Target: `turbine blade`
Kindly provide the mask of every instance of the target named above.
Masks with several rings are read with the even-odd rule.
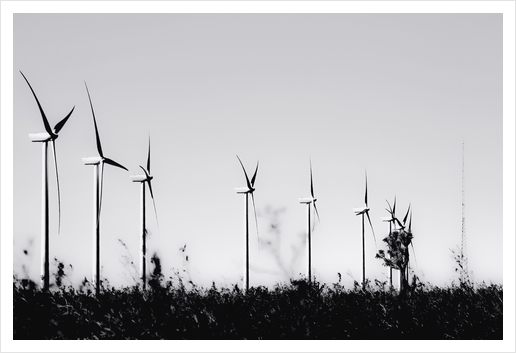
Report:
[[[417,268],[417,260],[415,251],[412,241],[411,242],[412,249],[414,257],[414,258],[416,265],[416,270]]]
[[[396,195],[395,197],[392,211],[393,213],[393,215],[395,215],[396,203]]]
[[[259,162],[260,161],[257,161],[257,165],[255,171],[251,180],[251,186],[255,187],[254,186],[254,185],[256,178]]]
[[[97,126],[95,115],[91,99],[90,95],[86,82],[85,83],[91,109],[93,117],[94,124],[96,136],[97,149],[99,154],[103,159],[104,157],[103,153],[102,151],[100,139]]]
[[[32,87],[27,79],[24,74],[20,71],[21,74],[27,83],[32,92],[34,97],[36,101],[42,117],[44,126],[47,133],[51,136],[55,135],[54,134],[51,129],[49,123],[41,105]]]
[[[155,204],[155,200],[153,194],[152,185],[151,187],[151,182],[149,179],[147,182],[148,184],[150,193],[152,200],[155,213],[156,220],[158,228],[159,228],[159,225],[157,213]]]
[[[255,218],[257,232],[258,244],[260,243],[258,227],[256,211],[255,201],[254,198],[254,193],[251,193],[252,200],[253,204],[253,207]]]
[[[368,210],[367,212],[365,212],[367,216],[369,222],[373,235],[373,236],[375,243],[375,247],[377,246],[376,239],[374,231],[371,220],[369,214]]]
[[[144,172],[146,176],[146,182],[148,183],[149,189],[153,203],[156,219],[158,227],[159,229],[159,224],[157,214],[154,198],[151,183],[151,178],[150,176],[145,169],[140,164],[140,167]]]
[[[251,190],[252,188],[252,186],[250,182],[245,169],[243,165],[243,164],[237,154],[237,157],[241,165],[245,175],[248,188]],[[258,168],[258,165],[257,166]]]
[[[316,204],[317,203],[313,202],[314,208],[315,211],[319,222],[320,224],[320,219],[317,207],[316,208]],[[314,223],[315,225],[315,222]]]
[[[406,223],[407,217],[408,217],[411,206],[409,203],[409,206],[407,210],[406,214],[403,219],[403,225],[407,224]]]
[[[411,233],[412,216],[412,211],[411,209],[410,216],[410,217],[408,229],[409,233]]]
[[[368,206],[368,197],[367,180],[367,171],[365,174],[365,204],[367,208]]]
[[[149,136],[148,152],[147,165],[147,170],[149,174],[151,173],[150,166],[150,134]]]
[[[393,213],[392,208],[388,200],[386,200],[386,201],[388,205],[389,209],[385,209],[392,215]]]
[[[128,171],[128,169],[120,164],[111,159],[107,158],[104,158],[104,162],[106,163],[114,166],[125,170]]]
[[[150,176],[146,170],[145,171],[145,167],[144,169],[141,165],[139,167],[143,170],[145,174],[147,179],[151,178],[150,177]]]
[[[60,190],[59,181],[58,170],[56,153],[55,144],[55,140],[52,140],[52,148],[53,152],[55,169],[56,175],[57,192],[58,202],[58,235],[60,232],[60,221],[61,217],[60,208]]]
[[[63,128],[69,117],[70,117],[74,110],[75,106],[74,106],[70,112],[69,112],[67,116],[55,125],[54,130],[54,131],[57,135],[62,128]]]
[[[310,179],[311,193],[312,199],[315,199],[314,195],[313,184],[312,167],[311,162],[311,158],[310,160]],[[314,205],[315,207],[315,204]]]

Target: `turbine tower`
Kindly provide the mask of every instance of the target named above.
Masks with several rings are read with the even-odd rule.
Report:
[[[316,205],[317,200],[314,195],[313,186],[312,170],[311,161],[310,162],[310,171],[311,193],[311,197],[300,198],[299,200],[301,204],[306,204],[308,212],[307,219],[308,217],[307,228],[307,232],[308,236],[307,243],[308,267],[308,281],[311,282],[311,235],[312,231],[311,220],[311,205],[313,204],[317,217],[320,223],[319,214]]]
[[[141,187],[140,230],[141,241],[140,248],[140,275],[143,284],[142,287],[145,291],[147,282],[146,278],[147,270],[147,266],[146,249],[147,251],[146,236],[147,233],[146,228],[146,217],[145,184],[148,184],[150,194],[153,202],[154,210],[156,217],[156,221],[158,225],[157,213],[152,189],[151,182],[153,178],[150,174],[150,136],[149,141],[148,155],[146,169],[141,166],[139,167],[144,171],[144,175],[131,175],[130,177],[133,182],[140,182]]]
[[[96,137],[97,150],[100,156],[96,157],[87,157],[82,159],[85,165],[94,165],[93,179],[94,188],[93,223],[93,246],[94,256],[92,274],[93,272],[93,279],[92,281],[95,285],[96,295],[98,296],[100,292],[100,213],[102,200],[103,182],[103,176],[104,164],[108,164],[128,171],[127,168],[111,159],[104,156],[102,149],[95,116],[91,99],[87,85],[85,83],[93,118]]]
[[[24,74],[20,71],[21,74],[27,83],[37,103],[43,121],[44,127],[46,132],[42,133],[28,134],[32,142],[42,142],[42,204],[41,245],[41,280],[40,285],[46,292],[49,288],[49,278],[50,274],[49,265],[49,213],[48,206],[49,202],[48,195],[48,143],[51,142],[54,160],[57,188],[58,210],[58,234],[60,231],[60,192],[58,171],[55,144],[58,134],[63,127],[74,110],[74,106],[71,110],[61,121],[56,124],[53,130],[50,127],[48,120],[38,99],[33,89]]]
[[[376,246],[376,240],[371,220],[369,214],[368,200],[367,183],[367,172],[365,178],[365,207],[357,208],[353,208],[353,210],[357,216],[362,215],[362,243],[363,267],[363,278],[362,285],[364,289],[366,284],[365,279],[366,275],[366,271],[365,262],[366,264],[365,255],[365,219],[364,215],[366,215],[368,219],[373,235],[375,242]]]
[[[469,281],[468,261],[467,252],[466,226],[465,221],[465,186],[464,163],[464,141],[462,144],[462,228],[461,251],[461,262],[463,267],[461,275],[461,282],[465,282]]]
[[[255,171],[251,181],[249,179],[245,169],[240,159],[237,154],[237,157],[241,165],[245,175],[247,186],[235,188],[236,192],[239,194],[246,194],[245,203],[245,232],[246,236],[245,249],[245,255],[246,263],[244,275],[244,280],[246,291],[250,290],[249,289],[249,227],[248,206],[249,204],[248,199],[250,194],[252,198],[253,206],[255,217],[256,225],[258,240],[259,242],[258,226],[257,222],[256,211],[253,192],[255,192],[254,185],[256,178],[258,167],[258,161],[257,163]]]

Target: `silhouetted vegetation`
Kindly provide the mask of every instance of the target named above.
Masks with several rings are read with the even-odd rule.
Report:
[[[408,288],[407,267],[409,263],[409,247],[413,237],[412,232],[402,229],[391,231],[388,236],[383,239],[388,248],[387,253],[383,250],[379,250],[375,257],[383,261],[383,265],[399,271],[400,275],[400,293],[403,297],[407,295]]]
[[[217,288],[214,283],[208,290],[196,286],[187,291],[179,276],[179,281],[163,280],[155,258],[156,271],[151,276],[149,290],[145,292],[138,286],[115,289],[105,285],[97,298],[86,283],[78,290],[62,286],[47,292],[40,291],[33,282],[14,278],[14,339],[397,339],[503,339],[503,286],[482,284],[476,288],[464,285],[440,288],[418,282],[411,284],[407,298],[402,299],[383,283],[376,281],[375,285],[367,284],[365,290],[356,282],[353,288],[346,289],[339,282],[329,286],[315,281],[311,284],[301,279],[277,285],[272,289],[257,286],[245,293],[236,285],[231,288]]]

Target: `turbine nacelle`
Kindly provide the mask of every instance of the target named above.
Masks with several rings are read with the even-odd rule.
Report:
[[[131,180],[134,182],[143,182],[147,181],[147,177],[144,175],[130,175]]]
[[[396,227],[396,223],[397,219],[392,217],[381,217],[381,218],[383,222],[387,222],[392,223],[392,231],[397,231],[401,229],[405,229],[404,228],[402,225],[400,228]]]
[[[246,185],[245,187],[239,187],[235,188],[235,190],[237,193],[238,194],[245,194],[254,192],[256,190],[253,188],[249,189]]]
[[[303,198],[299,198],[299,202],[302,204],[308,204],[315,203],[315,202],[317,199],[310,197],[305,197]]]
[[[37,133],[29,134],[29,137],[32,142],[45,142],[54,140],[57,138],[57,134],[53,136],[46,132],[42,132],[44,133]]]
[[[104,158],[99,156],[97,157],[86,157],[82,158],[84,164],[87,165],[99,165],[102,161],[103,163]]]
[[[154,177],[147,174],[145,175],[130,175],[131,180],[134,182],[144,182],[151,181],[153,178]]]
[[[368,212],[371,209],[367,207],[362,207],[360,208],[353,208],[353,212],[354,211],[356,215],[361,215]]]
[[[381,217],[382,221],[385,222],[394,222],[394,218],[390,217]]]

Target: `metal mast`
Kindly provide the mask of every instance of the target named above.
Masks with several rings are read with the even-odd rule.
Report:
[[[461,275],[461,282],[469,281],[468,261],[467,252],[466,226],[465,223],[465,188],[464,165],[464,141],[462,144],[462,230],[461,253],[461,263],[463,267]]]

